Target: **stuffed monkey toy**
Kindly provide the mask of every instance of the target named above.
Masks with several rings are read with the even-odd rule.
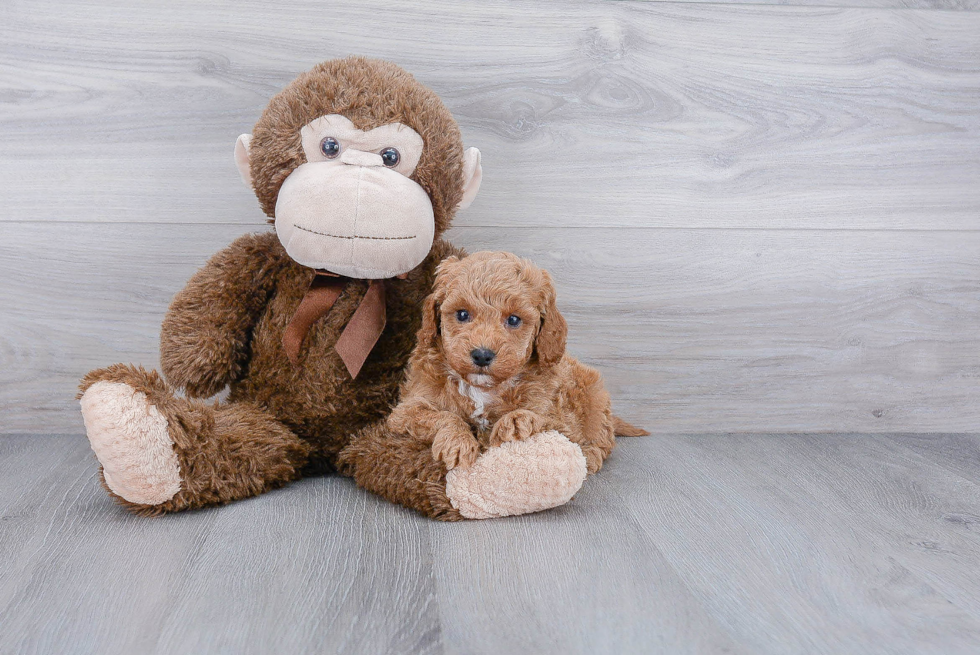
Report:
[[[274,231],[242,236],[210,259],[174,298],[162,326],[160,358],[164,377],[141,367],[119,364],[90,372],[81,382],[79,395],[87,436],[100,463],[103,487],[122,506],[144,516],[221,504],[259,494],[304,476],[336,470],[386,498],[441,520],[520,514],[566,503],[585,478],[578,449],[531,438],[506,451],[515,471],[554,483],[525,489],[528,477],[501,474],[509,464],[473,469],[465,489],[466,503],[447,492],[447,469],[432,457],[430,446],[390,434],[380,426],[390,412],[421,322],[421,306],[431,289],[437,263],[461,251],[440,239],[456,212],[473,201],[481,182],[480,152],[474,147],[464,151],[458,125],[438,97],[398,66],[383,61],[353,57],[325,62],[297,78],[270,102],[250,134],[239,137],[234,153],[240,171],[274,226]],[[203,402],[228,387],[227,400]]]

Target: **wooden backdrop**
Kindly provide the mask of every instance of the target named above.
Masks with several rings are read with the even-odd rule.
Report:
[[[449,238],[470,249],[507,249],[532,258],[555,273],[575,355],[601,368],[620,411],[655,431],[975,431],[980,429],[980,10],[979,0],[836,0],[734,3],[501,1],[451,2],[88,1],[3,0],[0,4],[0,432],[82,432],[74,385],[88,369],[121,361],[157,366],[158,327],[170,298],[207,257],[243,232],[267,229],[256,202],[238,178],[232,155],[235,138],[253,124],[270,95],[319,60],[355,53],[393,59],[440,93],[459,121],[466,143],[484,151],[484,186],[474,206],[459,215]]]

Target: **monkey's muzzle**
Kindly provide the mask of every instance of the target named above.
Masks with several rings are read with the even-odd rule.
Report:
[[[302,265],[322,269],[353,278],[382,279],[409,272],[421,263],[430,251],[434,236],[434,215],[430,199],[424,189],[409,178],[393,170],[376,166],[350,165],[337,161],[307,163],[296,168],[283,183],[279,192],[275,212],[275,225],[278,236],[288,255]]]

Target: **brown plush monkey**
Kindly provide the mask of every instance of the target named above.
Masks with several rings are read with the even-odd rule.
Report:
[[[239,137],[235,154],[241,174],[275,224],[275,232],[245,235],[214,256],[173,300],[161,330],[161,363],[166,382],[155,372],[120,364],[90,372],[81,382],[80,400],[88,438],[102,466],[103,487],[120,503],[138,514],[151,515],[223,503],[261,493],[304,475],[337,469],[375,492],[434,517],[449,520],[463,518],[447,491],[445,466],[433,459],[430,450],[387,433],[381,424],[391,408],[421,320],[420,306],[431,288],[436,264],[459,251],[440,239],[457,209],[471,203],[481,183],[480,153],[474,148],[464,151],[456,122],[438,97],[401,68],[387,62],[353,57],[324,63],[302,75],[272,99],[250,135]],[[545,476],[567,469],[567,461],[530,441],[508,455],[522,460],[523,468]],[[472,506],[474,494],[526,496],[519,480],[488,477],[469,485],[467,502]],[[202,402],[226,387],[231,387],[226,402]],[[531,498],[526,510],[542,508],[541,498]]]

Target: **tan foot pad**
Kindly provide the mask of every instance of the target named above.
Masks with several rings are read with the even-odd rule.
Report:
[[[131,503],[154,505],[168,501],[179,492],[181,484],[179,465],[167,427],[167,420],[156,407],[149,403],[146,395],[123,383],[102,381],[94,384],[85,391],[80,402],[87,434],[92,448],[103,467],[103,474],[107,485],[115,493]]]
[[[506,442],[483,453],[470,469],[455,468],[448,473],[446,492],[453,506],[466,518],[483,519],[536,512],[561,505],[569,501],[582,485],[587,474],[586,460],[579,446],[554,430],[536,434],[522,441]]]

